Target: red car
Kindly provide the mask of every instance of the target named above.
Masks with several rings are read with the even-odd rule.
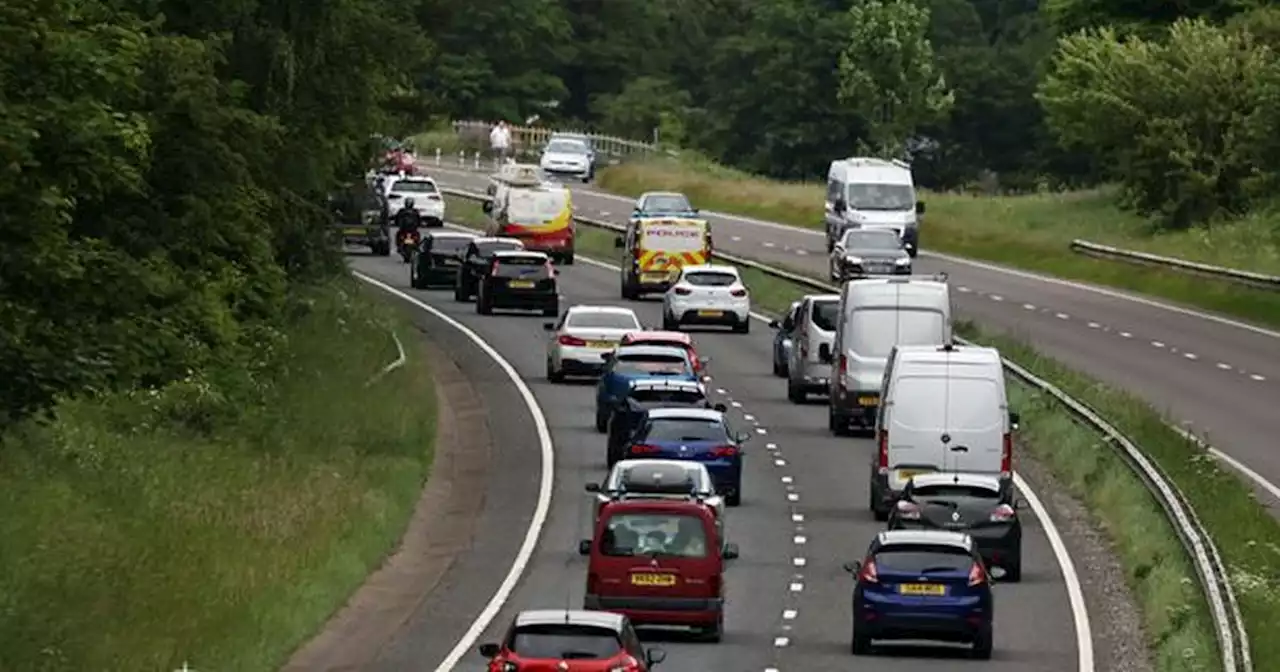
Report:
[[[413,155],[405,150],[401,149],[388,151],[384,158],[384,165],[385,169],[391,172],[402,172],[406,175],[413,175],[417,172]]]
[[[665,651],[656,648],[644,649],[629,619],[618,613],[556,609],[524,611],[515,617],[502,643],[482,644],[478,652],[489,661],[487,672],[648,672],[665,659]]]
[[[682,347],[688,351],[690,358],[693,362],[695,372],[701,375],[705,373],[706,365],[710,362],[710,358],[702,358],[697,355],[695,344],[691,336],[683,332],[653,330],[626,333],[620,341],[620,345],[653,345]]]

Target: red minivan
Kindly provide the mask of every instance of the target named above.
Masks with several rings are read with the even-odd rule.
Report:
[[[723,634],[725,589],[723,579],[725,561],[738,558],[739,552],[735,544],[725,543],[721,537],[715,516],[710,508],[694,501],[666,500],[620,500],[607,503],[603,508],[594,528],[594,539],[580,541],[579,553],[589,558],[584,609],[615,612],[627,616],[635,625],[665,625],[686,626],[697,630],[707,641],[719,641]]]

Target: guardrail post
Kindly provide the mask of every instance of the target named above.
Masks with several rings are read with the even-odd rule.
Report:
[[[458,154],[458,163],[459,167],[465,167],[465,150],[460,150]]]
[[[480,164],[480,152],[476,151],[473,157],[473,166],[475,170],[479,170]]]
[[[442,160],[442,149],[437,147],[435,150],[435,164],[440,167]]]

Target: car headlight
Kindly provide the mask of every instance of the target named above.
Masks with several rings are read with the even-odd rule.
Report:
[[[911,259],[908,257],[904,257],[896,260],[896,265],[901,266],[906,266],[911,264]]]
[[[859,257],[855,256],[846,256],[843,261],[846,265],[859,265],[863,263],[863,259]]]

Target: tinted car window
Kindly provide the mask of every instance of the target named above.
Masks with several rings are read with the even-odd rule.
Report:
[[[545,151],[552,153],[579,154],[588,154],[588,147],[583,142],[567,139],[558,139],[550,141],[546,147]]]
[[[1000,493],[984,487],[970,486],[955,484],[947,484],[943,485],[934,485],[912,488],[913,497],[926,498],[936,498],[984,500],[994,502],[1000,500]]]
[[[839,314],[839,301],[814,302],[812,309],[812,323],[818,328],[824,331],[835,331],[837,321]]]
[[[910,185],[864,183],[862,184],[849,184],[848,189],[848,203],[851,208],[862,210],[904,210],[913,208],[916,199],[914,190]]]
[[[574,312],[567,315],[567,325],[571,327],[586,328],[615,329],[637,329],[641,326],[633,315],[622,313],[592,312]]]
[[[401,180],[393,184],[392,191],[398,193],[422,193],[433,194],[438,192],[437,188],[434,183],[423,181],[417,181]]]
[[[471,240],[460,238],[430,238],[430,248],[432,252],[445,254],[450,253],[458,253],[464,250],[469,244]]]
[[[691,285],[700,286],[729,286],[734,284],[738,279],[735,274],[724,272],[694,272],[685,274],[683,279]]]
[[[619,654],[623,647],[617,633],[609,629],[569,624],[545,624],[524,626],[516,629],[511,638],[509,648],[524,659],[550,659],[555,660],[568,659],[591,660],[609,659]]]
[[[512,242],[487,242],[476,244],[476,248],[480,256],[486,257],[490,256],[497,251],[512,251],[521,249],[522,246],[518,243]]]
[[[926,575],[931,572],[967,571],[974,562],[972,557],[960,549],[944,546],[913,545],[900,547],[884,547],[877,552],[874,558],[877,568],[884,571],[920,574]]]
[[[852,249],[896,250],[901,249],[902,245],[896,233],[889,231],[866,231],[852,230],[846,233],[843,241],[845,248]]]
[[[637,440],[659,442],[699,441],[731,443],[725,424],[718,420],[708,420],[688,418],[660,418],[649,420],[637,436]]]
[[[705,401],[705,397],[700,393],[691,391],[639,389],[631,391],[630,398],[640,403],[654,403],[697,404]]]
[[[645,199],[643,203],[643,207],[646,211],[655,212],[687,212],[692,210],[692,206],[684,197],[672,195],[655,195]]]
[[[507,278],[534,279],[545,279],[551,277],[551,272],[547,260],[537,258],[516,257],[499,259],[493,273],[494,277]]]
[[[640,355],[622,355],[616,358],[613,372],[632,375],[638,374],[677,375],[690,372],[687,360],[682,357],[652,354]]]
[[[945,320],[941,312],[921,310],[864,309],[856,311],[851,331],[845,336],[859,354],[866,357],[887,357],[894,345],[933,345],[943,342],[946,328]]]
[[[604,554],[616,556],[649,555],[680,557],[706,557],[708,550],[708,542],[703,519],[697,516],[680,514],[620,513],[609,518],[601,543],[601,549]]]

